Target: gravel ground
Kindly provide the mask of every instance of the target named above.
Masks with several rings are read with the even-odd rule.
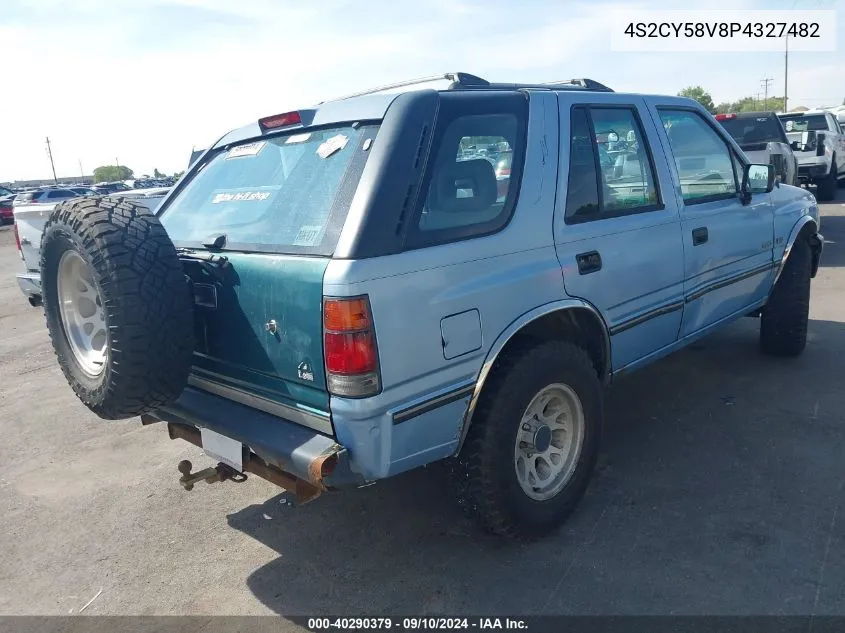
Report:
[[[605,443],[599,471],[578,511],[561,531],[533,545],[504,544],[479,532],[455,503],[444,468],[437,465],[356,491],[330,495],[298,509],[283,505],[278,489],[254,477],[244,484],[201,485],[188,494],[178,485],[176,463],[185,457],[206,466],[201,450],[169,439],[161,425],[142,427],[138,421],[102,422],[76,400],[56,366],[40,310],[28,306],[13,278],[20,265],[9,228],[0,229],[0,557],[0,614],[75,614],[96,595],[85,614],[395,614],[400,613],[565,614],[845,614],[845,520],[841,507],[844,481],[845,394],[840,385],[845,362],[845,203],[823,204],[822,231],[829,242],[813,289],[809,346],[798,360],[771,359],[757,353],[757,321],[749,318],[619,382],[609,394]]]

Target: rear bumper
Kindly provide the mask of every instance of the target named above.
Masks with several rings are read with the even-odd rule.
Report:
[[[41,282],[39,273],[24,273],[16,276],[19,287],[24,294],[29,297],[41,297]]]
[[[824,177],[828,174],[830,166],[823,163],[818,164],[799,165],[798,170],[798,177],[799,181],[804,182]]]
[[[145,422],[160,421],[197,428],[206,428],[241,442],[266,463],[296,478],[310,483],[322,489],[338,489],[358,486],[366,482],[362,476],[352,471],[348,451],[332,438],[276,416],[188,386],[177,401],[142,417]],[[331,464],[330,472],[324,472],[323,464]]]

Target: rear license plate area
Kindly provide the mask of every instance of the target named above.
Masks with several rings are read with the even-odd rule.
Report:
[[[243,472],[244,453],[245,448],[242,443],[208,429],[200,428],[202,447],[206,454],[240,472]]]

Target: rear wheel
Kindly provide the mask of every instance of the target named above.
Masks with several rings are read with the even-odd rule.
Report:
[[[488,530],[500,535],[521,538],[541,536],[561,524],[574,509],[586,490],[598,454],[602,420],[602,399],[600,383],[591,360],[584,350],[570,343],[555,341],[508,351],[485,387],[461,457],[462,470],[470,509]]]
[[[819,201],[828,201],[833,200],[836,194],[836,190],[838,185],[836,161],[834,156],[829,174],[821,181],[819,183],[817,187],[817,197]]]
[[[798,356],[806,346],[808,323],[812,259],[810,244],[804,239],[799,239],[793,247],[778,281],[767,304],[762,310],[760,328],[760,347],[764,353],[780,356]]]
[[[156,217],[147,208],[129,201],[88,198],[58,205],[45,227],[41,247],[41,274],[44,308],[48,329],[61,370],[76,394],[94,413],[107,420],[131,417],[176,399],[186,384],[193,348],[192,298],[176,250]]]

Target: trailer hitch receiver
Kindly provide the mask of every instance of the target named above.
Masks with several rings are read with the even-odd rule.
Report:
[[[229,480],[240,483],[247,480],[246,475],[235,470],[225,464],[220,463],[215,467],[211,467],[192,473],[192,463],[187,460],[181,460],[178,465],[178,469],[181,474],[179,481],[183,488],[188,491],[192,490],[195,484],[203,480],[208,484]]]

